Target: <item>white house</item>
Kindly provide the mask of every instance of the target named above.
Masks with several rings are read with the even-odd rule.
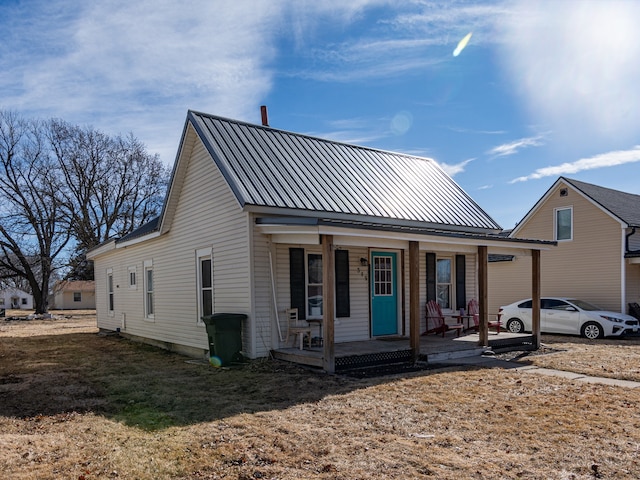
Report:
[[[191,354],[204,355],[209,347],[201,316],[215,312],[243,313],[249,317],[242,327],[243,353],[251,358],[264,357],[293,343],[286,335],[285,309],[296,307],[302,320],[317,320],[324,343],[317,364],[332,372],[335,368],[335,344],[352,341],[364,341],[391,335],[408,337],[415,356],[420,353],[419,335],[425,328],[424,303],[436,298],[446,312],[458,311],[473,297],[480,300],[481,318],[487,323],[487,259],[489,253],[533,256],[533,276],[538,275],[540,251],[549,248],[554,242],[504,238],[498,225],[431,159],[355,146],[189,111],[161,216],[127,236],[98,246],[87,254],[95,263],[98,326]],[[481,342],[486,342],[486,327],[481,329]]]
[[[28,310],[33,309],[33,295],[16,288],[8,287],[0,290],[0,310],[17,309]]]

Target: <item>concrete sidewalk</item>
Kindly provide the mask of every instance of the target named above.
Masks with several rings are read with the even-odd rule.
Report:
[[[477,366],[487,368],[499,368],[515,370],[519,372],[559,377],[574,381],[596,384],[615,386],[626,388],[640,388],[640,382],[603,377],[595,377],[573,372],[538,367],[533,365],[524,365],[520,363],[482,355],[484,356],[476,356],[459,358],[438,362],[439,364],[464,365]]]

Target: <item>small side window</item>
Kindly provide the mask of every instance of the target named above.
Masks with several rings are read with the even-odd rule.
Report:
[[[73,292],[73,301],[76,302],[80,302],[82,301],[81,292]]]
[[[572,240],[572,208],[560,208],[555,210],[555,241],[561,241]]]
[[[129,281],[129,288],[134,290],[137,289],[137,268],[134,266],[130,267],[128,267]]]

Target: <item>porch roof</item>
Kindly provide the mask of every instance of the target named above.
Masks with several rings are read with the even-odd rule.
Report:
[[[392,240],[412,241],[455,244],[461,246],[471,246],[484,245],[493,247],[497,250],[528,249],[545,250],[557,245],[557,241],[530,239],[510,238],[498,234],[486,233],[451,231],[435,228],[413,226],[398,224],[386,224],[353,220],[347,221],[338,219],[307,217],[258,217],[255,221],[259,228],[263,233],[272,235],[272,240],[276,243],[297,243],[320,244],[320,235],[332,235],[339,237],[381,238]]]

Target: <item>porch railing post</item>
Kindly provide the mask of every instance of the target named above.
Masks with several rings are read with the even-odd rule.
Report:
[[[323,269],[323,369],[329,373],[335,373],[334,325],[335,317],[334,309],[335,299],[335,260],[333,240],[333,235],[322,235]]]
[[[541,332],[540,313],[541,302],[540,301],[541,283],[540,250],[532,250],[532,328],[533,340],[535,349],[540,349],[540,336]]]
[[[488,346],[488,246],[478,246],[478,259],[479,307],[479,346]]]
[[[409,312],[410,324],[410,346],[414,363],[418,361],[420,356],[420,306],[419,302],[420,298],[419,291],[419,242],[415,241],[409,241],[409,296],[410,308]]]

